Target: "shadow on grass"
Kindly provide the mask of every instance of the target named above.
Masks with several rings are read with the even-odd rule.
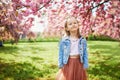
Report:
[[[100,55],[100,53],[95,53],[97,54],[94,53],[96,57],[102,57],[101,60],[100,60],[96,63],[93,62],[92,64],[94,64],[94,67],[91,67],[88,71],[88,73],[93,75],[96,76],[100,76],[98,77],[99,79],[97,80],[120,80],[120,74],[119,76],[120,72],[120,64],[119,59],[116,58],[117,61],[114,61],[114,59],[111,59],[116,55],[112,55],[106,56]],[[119,56],[120,58],[120,55],[118,55]]]
[[[96,49],[96,47],[99,49],[106,49],[113,48],[111,46],[107,45],[99,45],[101,44],[97,45],[99,44],[95,45],[97,44],[90,46],[90,48],[95,49]]]
[[[37,57],[32,57],[28,56],[34,61],[35,60],[45,60],[43,58]]]
[[[35,67],[28,63],[0,63],[0,76],[1,74],[0,79],[3,80],[6,78],[10,78],[10,80],[12,79],[15,80],[22,80],[33,79],[36,77],[34,77],[36,74],[40,76],[41,78],[42,74],[43,73],[38,72],[39,70],[35,68]],[[38,71],[37,72],[37,73],[34,72]]]
[[[110,57],[107,57],[109,58],[104,60],[106,61],[100,61],[96,64],[95,65],[95,66],[89,69],[88,72],[89,74],[93,74],[95,76],[99,76],[99,80],[120,80],[120,69],[119,71],[120,67],[120,62],[117,62],[113,64],[109,64],[107,60],[109,60]],[[106,77],[107,77],[107,78],[106,79]],[[110,79],[107,79],[108,78]]]
[[[44,65],[42,70],[41,70],[37,68],[31,64],[26,62],[22,63],[14,63],[16,62],[11,63],[7,63],[1,62],[3,60],[0,59],[0,80],[6,80],[4,79],[15,80],[42,80],[40,79],[46,76],[46,75],[51,74],[52,69],[53,71],[52,67],[54,66],[56,69],[56,66],[52,65]],[[49,80],[53,80],[53,79],[48,76]],[[45,79],[47,80],[47,78]]]
[[[91,50],[92,48],[93,50],[93,52],[89,53],[96,58],[95,59],[94,61],[91,57],[90,63],[94,66],[90,66],[90,68],[88,70],[88,74],[89,74],[98,79],[94,79],[97,80],[120,80],[120,62],[119,60],[120,56],[119,52],[120,54],[120,49],[119,45],[107,45],[100,44],[96,44],[89,46]]]
[[[11,54],[17,54],[21,53],[17,51],[19,51],[23,52],[30,51],[30,49],[32,53],[35,54],[37,49],[37,51],[44,51],[48,50],[42,47],[39,48],[35,46],[31,46],[20,48],[18,46],[10,45],[12,46],[8,46],[0,47],[0,53]],[[29,44],[28,43],[28,45],[29,45]]]
[[[0,53],[10,54],[15,53],[18,51],[18,47],[14,46],[3,46],[5,47],[0,47]]]
[[[100,50],[98,51],[102,54],[105,54],[103,53],[113,55],[114,54],[118,54],[120,50],[120,46],[118,45],[114,47],[115,46],[106,45],[102,45],[98,44],[100,45],[94,45],[90,46],[90,49],[95,49],[93,50],[98,49]]]

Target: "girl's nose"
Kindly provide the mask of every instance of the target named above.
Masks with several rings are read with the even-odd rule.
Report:
[[[75,24],[72,24],[73,27]]]
[[[75,24],[72,25],[75,26]]]

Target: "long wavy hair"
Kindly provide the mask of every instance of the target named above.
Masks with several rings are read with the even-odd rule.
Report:
[[[67,28],[67,21],[66,19],[64,27],[66,35],[69,36],[70,36],[70,31],[67,30],[68,26]],[[77,34],[78,38],[82,37],[81,36],[79,29],[78,27]],[[77,24],[78,22],[78,20],[75,18],[77,20]],[[79,26],[80,25],[78,25],[78,26]]]

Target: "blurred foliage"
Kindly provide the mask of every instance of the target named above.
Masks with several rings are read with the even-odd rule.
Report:
[[[88,38],[88,40],[93,40],[97,41],[95,40],[106,41],[119,41],[108,36],[102,35],[97,36],[93,35],[89,35]]]

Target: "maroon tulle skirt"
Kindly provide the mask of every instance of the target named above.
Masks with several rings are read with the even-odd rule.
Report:
[[[87,80],[87,75],[86,71],[83,67],[83,65],[80,61],[80,58],[69,58],[68,63],[64,65],[64,67],[58,71],[56,78],[56,80]]]

